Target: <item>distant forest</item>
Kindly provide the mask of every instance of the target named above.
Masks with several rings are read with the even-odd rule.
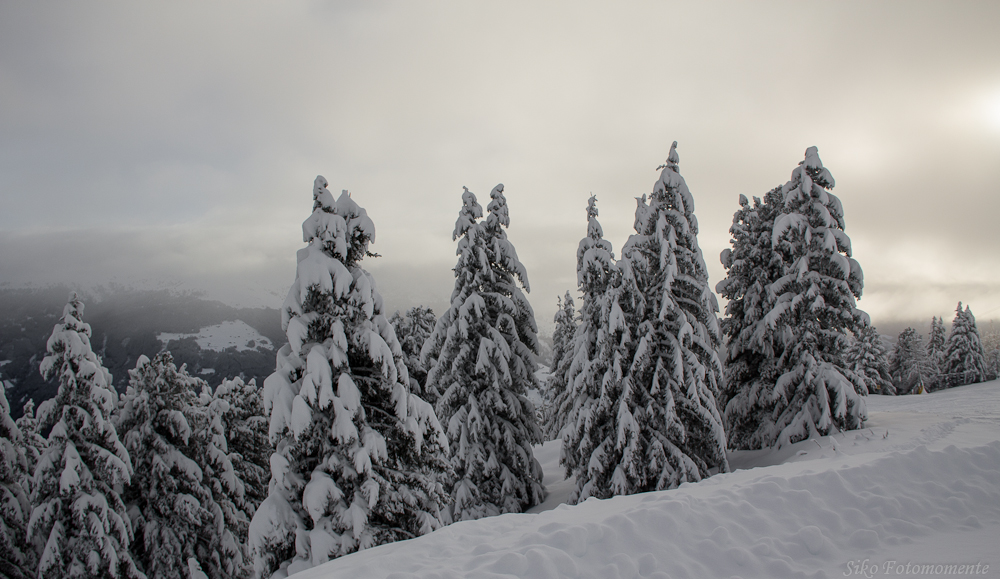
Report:
[[[86,305],[85,321],[91,325],[93,332],[92,347],[113,375],[116,390],[123,393],[129,381],[128,370],[133,369],[139,355],[151,357],[166,347],[156,338],[159,333],[197,333],[201,328],[229,321],[241,320],[271,340],[276,349],[287,341],[280,325],[280,312],[272,308],[234,308],[220,302],[202,299],[197,294],[172,292],[168,290],[142,291],[115,288],[101,290],[95,295],[81,294]],[[0,378],[7,383],[12,416],[17,419],[29,397],[37,403],[53,396],[57,389],[57,382],[44,380],[39,372],[39,364],[46,351],[46,343],[60,317],[71,289],[65,286],[54,286],[41,289],[0,289]],[[239,376],[247,380],[256,379],[259,385],[275,369],[275,351],[265,347],[239,352],[233,347],[223,352],[202,350],[193,338],[171,341],[169,348],[177,364],[187,364],[190,374],[204,378],[213,388],[225,378]],[[214,373],[201,375],[200,370],[214,368]]]

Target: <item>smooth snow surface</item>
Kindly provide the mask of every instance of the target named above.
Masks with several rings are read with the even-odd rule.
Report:
[[[170,341],[194,337],[201,350],[210,350],[220,352],[232,347],[239,351],[258,349],[274,350],[273,345],[269,339],[241,320],[225,321],[220,324],[203,328],[196,334],[162,333],[157,335],[157,339],[166,347]]]
[[[576,506],[544,504],[555,509],[535,514],[513,514],[458,523],[413,540],[390,544],[350,555],[294,576],[298,578],[507,577],[552,578],[559,577],[736,577],[975,576],[997,576],[1000,567],[1000,380],[921,396],[868,397],[869,418],[865,429],[805,441],[776,450],[736,452],[729,457],[733,472],[668,491],[588,501]],[[535,448],[551,494],[561,496],[562,470],[558,464],[558,440]]]

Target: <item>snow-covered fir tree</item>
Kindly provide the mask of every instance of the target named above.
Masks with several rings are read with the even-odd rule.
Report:
[[[441,393],[424,390],[427,372],[420,362],[420,353],[424,343],[433,331],[437,318],[431,309],[421,306],[416,306],[406,311],[405,315],[401,315],[398,311],[394,313],[390,320],[401,348],[406,366],[409,374],[411,391],[431,403],[435,403]]]
[[[238,527],[237,516],[227,511],[231,502],[220,498],[213,487],[217,482],[214,472],[224,460],[218,456],[219,439],[208,409],[196,393],[208,385],[203,380],[188,375],[185,369],[176,367],[169,352],[161,352],[151,360],[143,355],[139,358],[135,369],[130,371],[130,383],[121,403],[118,425],[136,470],[124,496],[136,535],[132,548],[133,557],[139,563],[149,579],[186,578],[185,564],[189,558],[195,558],[215,577],[237,577],[244,574],[242,548],[233,533]],[[227,491],[232,494],[240,483],[235,478],[229,465],[230,478]]]
[[[244,502],[240,507],[251,519],[258,507],[267,496],[270,477],[269,459],[273,451],[268,436],[269,423],[264,411],[261,393],[253,378],[247,383],[240,377],[225,380],[214,390],[214,397],[228,402],[228,410],[222,414],[223,426],[231,459],[238,478],[244,483]]]
[[[895,345],[889,357],[889,372],[897,394],[906,394],[929,390],[937,379],[937,368],[927,355],[922,336],[913,327],[909,327],[899,334]]]
[[[773,250],[772,236],[775,219],[782,214],[785,202],[780,186],[766,193],[763,199],[754,197],[752,206],[744,194],[739,197],[740,209],[736,211],[730,231],[732,247],[723,251],[720,258],[728,276],[716,284],[716,291],[728,301],[721,328],[726,339],[725,348],[726,383],[719,401],[724,410],[729,444],[736,449],[754,446],[753,438],[760,424],[769,421],[769,407],[753,404],[761,392],[771,389],[776,378],[778,361],[763,318],[774,307],[775,297],[771,292],[772,284],[783,277],[785,268],[780,255]]]
[[[606,465],[597,460],[594,471],[589,471],[590,459],[598,445],[612,443],[615,424],[609,413],[613,411],[615,388],[621,377],[621,352],[609,329],[609,296],[619,294],[608,292],[616,279],[620,282],[622,274],[617,268],[611,244],[603,238],[603,230],[597,218],[596,195],[588,199],[587,214],[587,235],[580,240],[577,253],[577,282],[582,295],[579,319],[572,346],[572,360],[567,376],[567,389],[570,393],[571,408],[564,432],[560,463],[566,468],[567,476],[575,475],[577,484],[570,498],[571,503],[587,498],[596,487],[607,489],[606,473],[600,470]],[[606,373],[611,381],[605,385]]]
[[[23,485],[26,479],[25,475],[28,465],[25,455],[22,434],[10,415],[9,406],[4,388],[0,384],[0,576],[11,579],[20,579],[34,576],[34,554],[26,540],[25,530],[30,509],[27,493]]]
[[[58,394],[40,405],[38,413],[42,431],[49,431],[47,448],[40,457],[33,476],[32,509],[27,531],[29,541],[40,548],[37,576],[41,579],[53,577],[91,578],[100,577],[142,577],[128,550],[134,534],[120,493],[132,478],[132,463],[110,419],[118,403],[111,376],[91,348],[92,329],[82,321],[84,305],[73,292],[47,343],[47,354],[39,366],[42,376],[59,380]]]
[[[604,385],[613,391],[606,419],[612,421],[614,434],[595,449],[588,463],[588,476],[579,498],[660,490],[699,480],[728,468],[725,435],[716,400],[723,383],[723,367],[717,351],[721,344],[716,300],[708,286],[707,268],[697,240],[698,228],[693,198],[679,170],[675,141],[647,205],[640,199],[636,214],[636,233],[629,238],[622,252],[620,283],[613,289],[607,329],[618,341],[617,359],[612,360],[613,375],[604,377]]]
[[[757,370],[738,369],[751,378],[742,393],[733,393],[726,406],[730,443],[736,448],[758,448],[789,443],[842,430],[859,428],[866,417],[866,405],[861,396],[868,393],[864,379],[847,366],[844,356],[851,334],[867,321],[867,316],[855,306],[864,284],[860,266],[851,256],[851,241],[844,231],[844,212],[840,200],[830,192],[836,182],[821,162],[816,147],[811,147],[780,192],[780,214],[775,216],[770,243],[774,256],[762,255],[763,263],[773,264],[772,259],[780,261],[780,276],[767,285],[762,314],[752,313],[757,321],[740,329],[737,335],[746,335],[753,350],[764,354],[764,360],[747,359]]]
[[[544,435],[546,440],[556,439],[565,425],[572,409],[572,392],[567,386],[568,375],[573,359],[574,341],[577,327],[575,305],[568,290],[564,297],[558,300],[558,307],[554,319],[555,325],[553,333],[553,354],[550,374],[545,387],[544,397],[547,402]]]
[[[303,241],[309,244],[298,252],[296,276],[282,309],[282,324],[289,342],[278,351],[276,371],[264,381],[264,407],[270,414],[270,436],[276,449],[270,460],[271,478],[268,496],[257,510],[250,524],[249,545],[258,577],[282,577],[358,550],[431,532],[447,522],[447,442],[431,405],[409,391],[409,378],[399,343],[383,311],[383,303],[372,276],[359,265],[375,235],[374,223],[346,191],[336,201],[328,190],[325,178],[318,176],[313,187],[313,213],[303,224]]]
[[[428,368],[427,386],[442,393],[436,407],[451,446],[451,462],[457,478],[454,488],[454,520],[459,521],[525,510],[541,502],[545,496],[540,465],[533,455],[532,445],[542,441],[533,406],[526,397],[526,390],[539,387],[534,374],[538,349],[537,332],[533,311],[521,288],[529,290],[527,274],[504,230],[510,224],[502,183],[492,190],[487,219],[479,223],[483,213],[474,194],[465,188],[462,197],[463,205],[452,236],[458,242],[455,286],[448,311],[440,317],[420,356]]]
[[[986,380],[989,373],[987,368],[985,356],[975,318],[967,305],[963,312],[961,301],[959,301],[940,368],[942,374],[946,375],[949,380],[949,386],[978,383]]]
[[[947,347],[947,336],[943,321],[943,317],[939,318],[933,315],[927,347],[927,355],[931,363],[939,370],[943,363]]]
[[[864,324],[859,329],[845,355],[846,363],[856,374],[864,379],[869,393],[875,393],[889,395],[895,394],[895,389],[892,383],[886,348],[876,328],[870,324]]]

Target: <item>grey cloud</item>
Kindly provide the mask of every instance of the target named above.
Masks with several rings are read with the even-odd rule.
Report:
[[[703,247],[714,285],[723,272],[718,260],[739,194],[760,195],[785,181],[807,147],[815,144],[835,177],[869,285],[860,305],[875,304],[879,316],[920,317],[941,306],[892,298],[885,284],[899,283],[921,293],[927,269],[947,265],[955,290],[995,277],[995,231],[1000,133],[970,111],[972,102],[995,84],[1000,58],[1000,40],[992,29],[1000,7],[991,3],[855,2],[832,4],[590,5],[574,11],[537,3],[435,5],[295,2],[233,9],[229,6],[7,3],[0,10],[0,150],[0,268],[4,280],[49,281],[59,272],[93,278],[177,279],[216,292],[282,294],[292,279],[300,223],[308,214],[312,177],[322,172],[335,190],[350,189],[379,230],[374,249],[386,257],[370,264],[389,302],[448,300],[455,254],[451,234],[463,184],[485,198],[496,183],[505,182],[512,220],[510,233],[532,281],[531,299],[543,327],[554,313],[556,296],[573,287],[576,244],[585,231],[583,208],[590,193],[597,194],[605,233],[618,251],[630,232],[635,197],[649,191],[672,140],[680,141],[681,171],[695,195]],[[914,259],[906,272],[879,255],[920,252],[926,239],[954,250]],[[1000,303],[1000,292],[988,290],[971,299]],[[204,263],[228,259],[224,275]]]

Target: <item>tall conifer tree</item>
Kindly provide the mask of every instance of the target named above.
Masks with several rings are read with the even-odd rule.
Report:
[[[639,293],[627,259],[616,263],[610,242],[603,239],[603,231],[597,217],[596,197],[591,196],[587,209],[588,224],[587,235],[580,241],[577,253],[578,284],[583,296],[580,312],[581,321],[575,339],[573,360],[567,381],[572,391],[573,409],[563,441],[561,463],[566,467],[567,475],[575,475],[576,487],[570,497],[570,502],[578,502],[592,496],[602,498],[613,496],[612,478],[616,473],[621,454],[617,436],[616,411],[627,361],[623,358],[633,331],[625,326],[625,312],[632,314],[639,305]]]
[[[31,501],[33,508],[27,531],[30,542],[42,546],[37,577],[88,577],[143,577],[128,552],[133,533],[120,492],[130,482],[133,471],[129,456],[111,421],[118,399],[111,376],[91,348],[92,329],[82,321],[84,305],[73,292],[47,343],[47,354],[39,366],[44,377],[59,379],[57,395],[39,406],[39,418],[43,431],[49,430],[48,444],[36,467]]]
[[[707,269],[697,240],[698,228],[693,198],[679,171],[675,141],[648,203],[640,199],[636,213],[636,233],[626,242],[615,285],[611,286],[606,330],[616,342],[602,386],[609,391],[609,407],[601,418],[615,425],[611,439],[600,442],[589,459],[587,480],[579,490],[579,498],[661,490],[727,470],[725,432],[715,403],[723,382],[723,369],[717,351],[721,343],[715,298],[708,286]]]
[[[431,406],[410,392],[408,375],[399,343],[383,311],[383,302],[372,276],[359,265],[375,235],[374,223],[346,191],[335,201],[321,175],[314,181],[312,214],[303,224],[303,241],[309,245],[298,252],[296,276],[282,309],[282,324],[289,342],[278,351],[276,371],[265,380],[263,402],[270,415],[270,436],[276,447],[270,461],[272,476],[268,495],[251,520],[248,541],[258,576],[282,577],[358,550],[427,533],[446,522],[447,443]]]
[[[454,269],[456,280],[448,311],[440,317],[420,356],[428,368],[427,387],[442,392],[436,410],[447,431],[457,481],[454,488],[454,520],[460,521],[526,510],[545,499],[541,468],[531,449],[542,439],[533,406],[526,397],[526,390],[539,387],[534,375],[538,345],[533,311],[521,288],[529,292],[528,276],[504,230],[510,224],[502,183],[492,190],[487,219],[479,223],[484,212],[471,191],[464,189],[462,207],[452,237],[458,240],[458,263]]]
[[[227,455],[219,456],[219,441],[212,438],[220,432],[212,432],[213,418],[196,391],[208,386],[205,382],[176,367],[169,352],[161,352],[152,359],[140,355],[135,369],[130,371],[130,385],[122,398],[118,424],[136,470],[124,496],[136,534],[131,551],[149,579],[186,579],[184,567],[189,558],[194,558],[215,576],[238,577],[244,574],[241,542],[235,538],[245,524],[246,514],[233,512],[231,499],[225,495],[242,494],[242,482],[233,474]],[[229,470],[222,488],[216,470]]]
[[[976,383],[985,381],[989,374],[981,340],[974,316],[968,306],[963,310],[959,301],[942,361],[942,373],[947,375],[950,381],[949,385],[959,385]]]
[[[633,419],[638,426],[637,437],[619,441],[624,453],[621,464],[631,492],[664,489],[728,470],[723,420],[715,404],[724,382],[723,367],[717,352],[721,345],[717,300],[709,287],[707,269],[697,238],[699,232],[693,197],[679,171],[679,159],[674,142],[650,197],[649,208],[622,252],[633,268],[645,305],[645,315],[635,327],[635,348],[629,350],[630,365],[618,412],[620,429]]]
[[[568,375],[573,359],[574,340],[577,327],[575,305],[568,290],[564,297],[559,300],[557,312],[554,317],[555,326],[553,334],[553,356],[551,370],[545,389],[545,397],[548,403],[545,424],[545,440],[557,438],[567,421],[572,409],[571,391],[567,385]]]
[[[775,296],[771,293],[772,284],[784,275],[784,262],[772,247],[772,232],[776,218],[782,214],[784,202],[780,186],[765,194],[764,200],[754,197],[752,206],[745,196],[739,196],[740,209],[736,211],[730,231],[732,247],[722,251],[721,260],[728,276],[716,285],[716,291],[728,301],[721,327],[726,339],[725,345],[726,385],[720,398],[724,410],[729,444],[734,448],[746,448],[754,445],[753,437],[759,426],[769,420],[769,409],[754,403],[762,393],[773,387],[776,376],[778,360],[773,345],[766,332],[768,325],[761,323],[765,315],[773,308]]]
[[[927,354],[934,365],[939,367],[943,365],[945,355],[947,348],[947,334],[943,323],[943,319],[933,315],[927,347]]]
[[[751,352],[731,374],[743,385],[729,394],[726,412],[730,439],[735,448],[755,448],[785,444],[841,430],[859,428],[867,415],[863,395],[868,392],[864,379],[848,367],[844,357],[849,341],[848,334],[857,331],[868,319],[855,305],[864,285],[861,268],[851,256],[850,240],[844,231],[844,212],[840,200],[828,190],[834,187],[834,178],[821,162],[816,147],[810,147],[789,181],[780,189],[780,198],[771,202],[781,210],[774,214],[770,243],[770,254],[762,252],[758,259],[770,270],[761,273],[771,279],[762,295],[752,282],[747,288],[758,293],[750,303],[734,306],[729,327],[731,361],[740,348]],[[749,306],[753,323],[738,319],[739,307]],[[731,268],[738,264],[735,250],[722,256]],[[763,245],[756,231],[750,235]],[[742,220],[738,211],[734,226]]]

